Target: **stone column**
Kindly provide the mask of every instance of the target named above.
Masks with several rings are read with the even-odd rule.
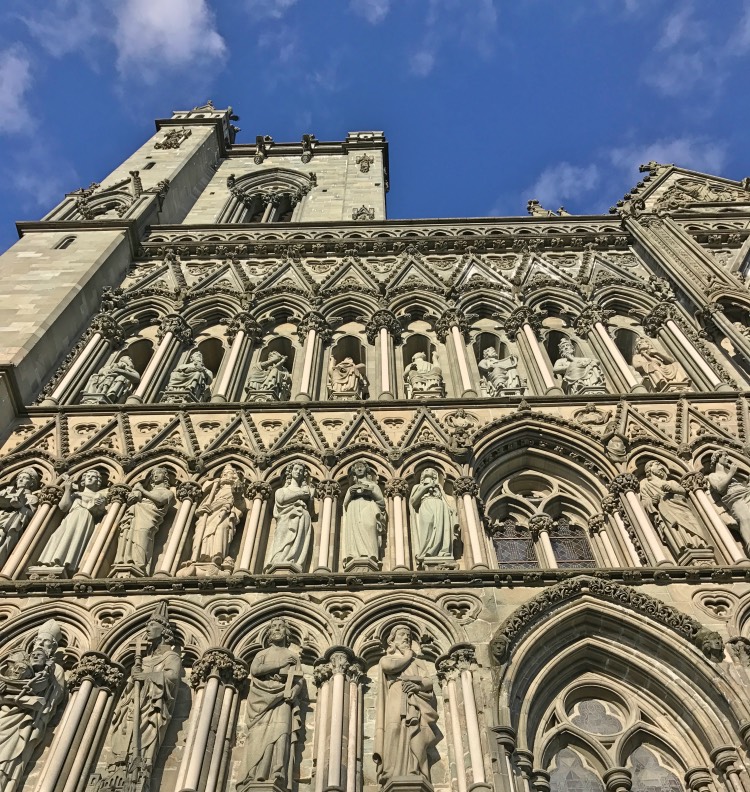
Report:
[[[632,474],[622,474],[615,477],[610,486],[610,491],[615,497],[619,497],[626,514],[649,550],[651,559],[656,566],[672,566],[675,562],[667,556],[666,549],[656,533],[642,505],[638,495],[639,483],[637,477]]]
[[[607,770],[604,774],[603,778],[605,785],[606,792],[630,792],[632,786],[631,773],[628,769],[619,767]]]
[[[704,767],[694,767],[688,769],[685,774],[685,783],[689,792],[712,792],[713,788],[713,778],[709,769]]]
[[[314,682],[318,689],[316,712],[315,741],[315,773],[314,792],[323,792],[327,781],[327,771],[326,758],[328,754],[328,741],[330,717],[330,705],[332,666],[322,658],[316,663],[313,673]]]
[[[467,779],[465,761],[465,748],[463,740],[463,728],[459,712],[460,704],[458,697],[458,682],[460,678],[460,673],[455,660],[450,654],[438,659],[436,663],[437,677],[441,684],[445,711],[449,716],[451,741],[456,770],[456,786],[457,792],[467,792]]]
[[[495,775],[498,792],[517,792],[512,762],[512,758],[516,748],[516,738],[514,730],[507,726],[497,726],[490,729],[495,738],[498,754],[498,766]]]
[[[263,525],[266,506],[271,494],[271,489],[268,483],[261,481],[248,482],[246,489],[246,496],[252,500],[252,505],[246,516],[244,529],[235,572],[252,572],[251,566],[256,549],[261,526]]]
[[[455,308],[449,308],[442,315],[435,324],[435,332],[440,341],[445,344],[448,336],[451,337],[460,377],[462,391],[461,396],[476,397],[478,394],[472,383],[466,353],[466,346],[464,338],[469,330],[469,325],[466,317],[463,312]]]
[[[623,566],[610,539],[605,524],[605,519],[603,515],[595,515],[589,519],[588,527],[589,533],[592,540],[598,548],[600,556],[608,566],[615,567]],[[630,564],[626,562],[624,566],[629,566]]]
[[[553,521],[551,517],[545,514],[539,514],[533,516],[529,521],[529,529],[535,543],[538,541],[543,556],[546,562],[546,567],[552,569],[558,568],[558,566],[551,542],[549,533],[553,526]]]
[[[503,328],[509,338],[514,337],[526,365],[526,370],[534,393],[538,395],[553,394],[558,395],[562,394],[562,390],[556,382],[548,361],[538,341],[537,334],[541,330],[543,316],[539,313],[526,306],[521,306],[513,311],[503,322]]]
[[[548,772],[541,770],[533,770],[531,777],[531,782],[534,792],[550,792],[550,776]]]
[[[45,763],[44,773],[37,787],[37,792],[74,792],[83,779],[87,778],[94,762],[109,721],[114,702],[114,696],[121,686],[126,673],[124,668],[100,652],[87,652],[82,657],[72,674],[68,684],[72,693],[54,736]]]
[[[712,750],[710,756],[716,767],[725,778],[732,792],[747,792],[748,786],[741,776],[742,768],[737,751],[733,746],[727,745]]]
[[[333,566],[331,559],[332,538],[336,511],[336,503],[340,493],[340,487],[336,481],[327,478],[316,485],[316,496],[322,500],[321,509],[319,550],[317,567],[315,571],[328,572],[332,570]]]
[[[601,505],[603,513],[608,516],[613,534],[625,558],[625,566],[640,567],[648,562],[635,531],[622,506],[620,498],[611,494],[604,497]]]
[[[746,367],[750,362],[750,337],[738,329],[733,322],[728,319],[724,312],[724,307],[720,303],[714,302],[703,306],[700,312],[707,330],[716,336],[715,340],[719,346],[722,336],[728,339],[734,349],[737,356],[744,360]]]
[[[299,390],[295,400],[300,401],[309,401],[315,397],[317,391],[315,377],[319,375],[321,351],[324,345],[330,342],[332,333],[324,315],[314,310],[306,314],[298,326],[297,332],[300,338],[305,337],[303,364]]]
[[[168,314],[162,320],[157,335],[159,343],[143,373],[139,384],[134,393],[126,399],[126,403],[142,403],[146,401],[152,401],[162,380],[164,371],[169,367],[170,361],[180,344],[187,343],[192,340],[192,329],[179,314]]]
[[[704,343],[700,341],[696,332],[685,324],[673,302],[665,301],[658,304],[642,321],[643,328],[648,335],[659,339],[674,358],[681,363],[699,389],[710,391],[733,391],[732,379],[720,366]],[[701,351],[696,347],[696,343],[701,343]]]
[[[533,753],[523,750],[516,750],[516,761],[522,778],[523,792],[532,792]]]
[[[407,563],[408,547],[408,533],[407,522],[405,518],[406,508],[406,501],[410,488],[408,482],[401,478],[393,478],[386,484],[384,493],[389,500],[394,552],[394,570],[408,570],[411,566]]]
[[[197,483],[188,481],[180,484],[177,488],[177,498],[180,503],[169,533],[167,544],[163,552],[161,564],[154,574],[156,576],[171,576],[175,574],[180,558],[180,551],[186,538],[196,507],[202,496],[202,489]]]
[[[643,393],[647,392],[640,379],[630,367],[608,332],[606,326],[606,322],[613,312],[606,311],[594,302],[589,302],[574,323],[574,328],[579,337],[586,337],[598,358],[604,366],[615,387],[616,392],[630,392]]]
[[[109,487],[107,494],[107,509],[104,517],[96,527],[81,562],[79,570],[72,576],[76,578],[91,578],[99,571],[104,560],[106,549],[116,532],[118,523],[125,509],[125,504],[132,488],[121,484]]]
[[[218,374],[216,383],[212,390],[211,402],[222,402],[242,400],[242,384],[238,381],[244,360],[248,357],[253,344],[260,335],[260,327],[254,318],[246,312],[240,312],[232,319],[227,328],[226,338],[231,344],[228,354]]]
[[[377,339],[379,350],[380,391],[378,396],[378,400],[390,400],[396,397],[397,393],[394,359],[394,345],[400,343],[402,330],[400,322],[390,310],[380,309],[374,313],[365,326],[365,333],[370,344],[374,345]]]
[[[24,530],[4,566],[0,575],[0,579],[16,579],[26,567],[29,560],[34,553],[44,536],[51,519],[63,493],[61,487],[51,486],[44,486],[38,491],[39,504],[31,520]]]
[[[477,498],[479,494],[479,487],[476,481],[470,476],[462,476],[455,481],[454,490],[455,495],[462,500],[472,561],[472,568],[488,568],[485,556],[486,549],[482,549],[484,541],[483,532],[477,504]]]
[[[122,328],[110,313],[101,312],[93,320],[90,327],[91,334],[84,343],[80,352],[70,367],[51,392],[42,402],[42,406],[53,406],[66,402],[71,402],[80,391],[105,355],[112,349],[120,347],[124,343],[125,334]]]
[[[176,786],[177,792],[202,792],[217,788],[221,781],[219,774],[227,731],[233,726],[229,721],[234,708],[233,703],[238,687],[247,677],[247,667],[235,659],[231,653],[223,649],[215,648],[206,651],[193,668],[190,683],[194,690],[202,692],[199,706],[193,706],[191,713],[191,723]]]

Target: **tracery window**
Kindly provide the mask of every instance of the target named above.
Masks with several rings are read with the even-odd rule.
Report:
[[[262,173],[254,172],[238,178],[233,175],[228,176],[227,183],[231,196],[217,219],[218,223],[268,223],[297,221],[299,213],[297,209],[306,195],[317,182],[315,174],[304,174],[277,168]]]
[[[591,545],[584,529],[572,523],[566,517],[555,522],[550,534],[550,541],[558,567],[563,568],[587,568],[596,566]]]
[[[604,792],[604,786],[595,773],[584,765],[582,757],[575,751],[570,748],[565,748],[556,755],[553,766],[550,771],[550,792]]]
[[[498,568],[539,568],[539,561],[535,552],[533,538],[529,529],[519,525],[513,518],[503,521],[497,521],[492,525],[491,540],[495,551]]]

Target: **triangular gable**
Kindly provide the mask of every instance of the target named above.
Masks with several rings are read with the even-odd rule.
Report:
[[[22,432],[16,429],[16,433],[24,435],[12,449],[13,454],[31,449],[39,449],[55,455],[58,447],[57,439],[57,422],[55,417],[43,423],[26,428],[28,427],[22,427]]]
[[[256,293],[269,289],[279,289],[290,290],[305,294],[310,294],[314,292],[317,286],[302,266],[292,260],[287,260],[278,268],[274,270],[254,285]]]
[[[96,419],[71,423],[69,434],[70,442],[70,453],[77,454],[91,450],[108,449],[118,454],[124,454],[126,450],[124,438],[120,422],[116,416],[97,427]]]
[[[452,289],[459,290],[485,289],[490,288],[494,291],[505,291],[512,293],[513,285],[507,278],[500,274],[486,262],[481,261],[474,255],[468,257],[461,267],[460,266],[450,284]]]
[[[661,445],[673,446],[674,438],[667,433],[667,426],[673,425],[672,421],[668,423],[658,423],[652,420],[630,404],[625,402],[620,419],[620,432],[631,442],[647,439],[657,442]]]
[[[442,292],[446,285],[440,278],[412,255],[407,255],[404,261],[401,265],[387,281],[386,286],[388,291],[392,292],[398,289],[405,289],[411,287],[418,289],[427,287]]]
[[[690,438],[701,443],[712,437],[726,440],[732,443],[739,442],[738,429],[736,423],[736,414],[732,415],[732,411],[726,408],[721,410],[717,407],[712,408],[703,404],[700,409],[686,401],[684,409],[685,411],[682,423],[682,430],[685,438]],[[721,421],[719,413],[727,416],[726,422]]]
[[[338,438],[335,449],[337,453],[357,446],[363,447],[389,449],[392,447],[388,438],[376,420],[367,410],[361,409],[354,417]]]
[[[604,259],[598,254],[594,254],[593,262],[588,276],[586,282],[592,284],[607,285],[605,283],[612,282],[626,281],[642,289],[642,279],[637,280],[633,277],[633,273],[627,269],[608,259]]]
[[[426,407],[421,407],[406,430],[399,444],[401,451],[407,451],[410,447],[422,444],[439,444],[450,445],[450,439],[444,429],[430,409]]]
[[[225,263],[194,283],[190,289],[190,294],[200,294],[200,292],[210,288],[219,287],[241,293],[245,290],[245,285],[229,262]]]
[[[338,266],[322,283],[321,290],[327,292],[338,290],[363,289],[376,293],[380,291],[378,282],[370,270],[361,262],[356,262],[348,260]]]
[[[206,453],[227,448],[243,448],[250,451],[255,452],[259,449],[263,450],[263,446],[257,431],[250,417],[241,412],[236,414],[233,418],[204,449],[203,453]]]
[[[534,253],[531,257],[530,261],[523,274],[518,285],[523,289],[534,285],[535,281],[542,280],[550,280],[555,282],[559,285],[564,284],[577,287],[574,276],[561,268],[548,259],[541,258],[538,254]]]
[[[295,417],[281,433],[272,446],[270,452],[278,451],[289,445],[306,447],[319,452],[330,451],[322,431],[311,414],[306,410],[300,410]]]

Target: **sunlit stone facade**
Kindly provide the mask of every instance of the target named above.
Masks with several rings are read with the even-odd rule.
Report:
[[[388,148],[381,132],[351,132],[344,140],[234,143],[236,116],[207,104],[157,122],[157,133],[100,184],[70,193],[43,221],[19,223],[20,240],[2,256],[0,525],[0,787],[8,792],[334,792],[748,791],[750,624],[750,324],[750,185],[656,163],[643,166],[644,179],[605,216],[572,216],[529,203],[530,217],[387,221]]]

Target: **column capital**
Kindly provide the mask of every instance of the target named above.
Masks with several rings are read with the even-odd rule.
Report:
[[[373,344],[381,329],[385,328],[393,339],[395,343],[399,343],[401,339],[402,328],[400,322],[393,312],[387,309],[380,309],[374,313],[365,325],[365,333],[369,343]]]
[[[180,501],[189,500],[196,502],[200,499],[203,493],[202,488],[196,482],[188,481],[179,484],[177,488],[177,496]]]
[[[358,685],[362,683],[366,678],[364,661],[355,657],[350,663],[347,669],[346,674],[348,681],[353,682]]]
[[[312,310],[305,314],[297,326],[297,333],[301,336],[306,336],[311,330],[315,330],[323,342],[328,343],[332,336],[332,329],[326,317],[320,312],[316,310]]]
[[[642,325],[646,333],[651,337],[656,337],[661,327],[669,320],[674,320],[676,313],[676,308],[674,303],[670,301],[664,301],[657,304],[642,320]]]
[[[436,667],[438,676],[448,680],[455,679],[460,671],[465,670],[470,670],[472,666],[476,663],[475,648],[472,644],[465,643],[455,645],[443,656],[436,661]]]
[[[254,499],[258,498],[264,500],[268,500],[271,493],[271,488],[269,484],[264,481],[257,480],[253,481],[247,482],[245,489],[246,494],[249,498]]]
[[[609,769],[604,773],[603,778],[605,784],[606,792],[630,792],[632,785],[631,773],[627,768],[618,767]]]
[[[579,336],[584,337],[590,333],[596,323],[601,323],[605,325],[607,321],[615,312],[603,308],[595,302],[592,301],[587,303],[582,311],[574,321],[573,325],[576,332]]]
[[[604,515],[600,514],[590,516],[588,523],[588,531],[591,536],[597,535],[605,529],[605,520]]]
[[[132,489],[128,486],[123,484],[117,484],[109,487],[107,493],[107,503],[111,504],[112,502],[125,503]]]
[[[441,683],[445,682],[454,681],[458,678],[460,672],[456,659],[449,654],[438,659],[435,664],[437,677]]]
[[[46,485],[41,487],[41,488],[36,494],[40,502],[49,505],[57,505],[61,498],[62,498],[63,492],[62,488],[52,485]]]
[[[340,485],[334,480],[330,479],[326,479],[317,482],[315,486],[315,496],[322,499],[329,498],[334,499],[339,497],[341,492]]]
[[[227,325],[227,338],[231,343],[239,331],[243,331],[251,340],[256,340],[261,334],[261,329],[256,319],[247,312],[242,311],[231,318]]]
[[[473,497],[477,497],[479,494],[479,485],[473,477],[469,476],[462,476],[457,479],[454,484],[454,491],[457,496],[461,497],[467,494]]]
[[[549,533],[554,524],[553,518],[546,514],[538,514],[531,517],[528,523],[529,529],[532,535],[532,538],[536,540],[541,532],[545,532]]]
[[[111,313],[103,311],[94,317],[91,323],[91,328],[100,333],[103,338],[116,347],[120,346],[124,343],[125,337],[125,332],[122,327],[116,320]]]
[[[326,682],[331,678],[333,672],[331,664],[321,659],[316,664],[313,669],[313,679],[316,686],[320,688]]]
[[[489,729],[495,736],[498,745],[502,746],[509,755],[511,755],[515,752],[516,746],[516,731],[509,726],[496,726]]]
[[[720,771],[725,774],[738,772],[736,765],[739,759],[737,750],[732,745],[724,745],[713,749],[710,753],[710,757]]]
[[[688,491],[705,490],[707,485],[705,475],[699,471],[692,471],[683,475],[680,480],[681,485]]]
[[[158,341],[162,341],[167,332],[171,332],[176,339],[183,343],[189,343],[192,339],[192,330],[183,317],[178,314],[172,313],[164,316],[161,321],[157,334]]]
[[[218,648],[212,648],[205,651],[193,667],[190,679],[190,687],[197,688],[205,684],[211,676],[216,677],[223,683],[237,687],[248,677],[248,667],[242,662],[236,659],[232,653],[224,649]]]
[[[470,327],[468,320],[464,312],[456,308],[449,308],[439,317],[435,324],[435,331],[439,340],[444,343],[448,335],[453,327],[457,327],[462,336],[466,334]]]
[[[346,674],[354,658],[353,653],[347,647],[339,646],[335,646],[328,649],[325,653],[323,658],[330,669],[332,675],[339,674]]]
[[[392,497],[397,496],[402,497],[406,497],[410,490],[409,482],[403,478],[392,478],[385,484],[384,493],[387,497]]]
[[[531,782],[535,792],[550,792],[550,776],[548,772],[541,770],[534,770],[532,774]]]
[[[692,767],[687,770],[685,774],[685,782],[690,792],[703,792],[709,789],[713,779],[712,775],[709,769],[705,767]]]
[[[638,492],[640,488],[640,483],[637,477],[633,474],[621,474],[614,477],[610,483],[609,488],[610,493],[614,496],[619,496],[631,491],[634,492]]]
[[[113,661],[103,653],[92,651],[84,654],[74,669],[69,680],[69,686],[73,689],[79,688],[83,681],[88,679],[98,688],[107,690],[114,693],[121,687],[126,675],[126,669],[121,665]]]
[[[527,306],[520,306],[512,311],[510,315],[502,321],[502,326],[507,335],[512,337],[518,334],[521,330],[524,324],[529,324],[536,334],[541,328],[544,314],[538,311],[533,310]]]

